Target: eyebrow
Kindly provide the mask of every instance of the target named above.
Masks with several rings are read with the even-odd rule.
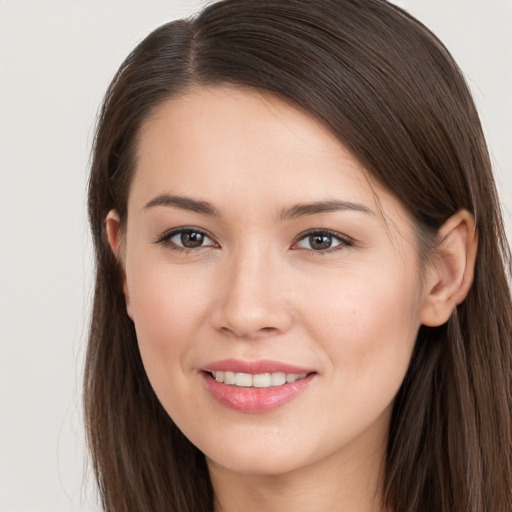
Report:
[[[186,197],[166,194],[161,194],[152,199],[145,205],[143,209],[147,209],[159,206],[171,207],[202,214],[214,216],[220,216],[219,212],[211,203]]]
[[[373,211],[363,204],[346,201],[334,200],[326,200],[328,201],[323,201],[307,203],[300,203],[288,209],[283,210],[280,215],[281,220],[286,220],[315,214],[332,212],[345,211],[347,210],[361,212],[370,215],[376,215]]]
[[[334,200],[327,200],[308,203],[300,203],[286,209],[282,210],[279,216],[281,220],[287,220],[316,214],[349,210],[360,212],[370,215],[376,215],[374,212],[363,204],[346,201]],[[202,214],[213,216],[220,216],[219,210],[209,202],[190,198],[191,197],[171,195],[165,193],[157,196],[144,205],[144,209],[148,209],[159,206],[171,207]]]

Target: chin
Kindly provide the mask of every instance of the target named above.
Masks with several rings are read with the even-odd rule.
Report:
[[[221,454],[217,457],[213,458],[206,455],[209,468],[215,467],[232,472],[240,474],[266,476],[274,476],[287,474],[307,464],[302,462],[296,458],[296,454],[289,454],[285,453],[279,454],[270,454],[268,450],[255,450],[248,453],[235,452],[231,454]]]
[[[318,462],[325,457],[325,449],[320,443],[316,443],[308,436],[309,440],[301,437],[298,432],[282,431],[275,429],[269,429],[263,432],[254,429],[246,436],[242,437],[227,433],[223,436],[200,440],[198,439],[192,440],[205,455],[210,468],[214,467],[240,474],[255,475],[283,475]]]

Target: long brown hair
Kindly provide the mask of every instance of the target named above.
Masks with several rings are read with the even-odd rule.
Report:
[[[104,221],[109,210],[116,209],[125,224],[127,197],[136,159],[137,137],[141,124],[160,103],[196,85],[235,84],[266,90],[301,107],[328,127],[378,181],[399,198],[416,223],[422,240],[432,240],[441,224],[462,208],[474,215],[480,239],[474,281],[466,299],[441,328],[421,327],[410,366],[394,405],[385,469],[384,504],[395,512],[501,512],[512,509],[512,315],[509,283],[510,259],[489,158],[476,109],[462,75],[446,48],[430,31],[404,11],[382,0],[224,0],[211,5],[193,19],[170,22],[151,33],[125,60],[108,89],[98,122],[89,187],[89,214],[96,255],[96,285],[85,373],[85,416],[89,447],[104,507],[109,512],[212,511],[213,493],[204,456],[182,435],[157,400],[142,366],[133,324],[126,315],[121,270],[106,241]]]

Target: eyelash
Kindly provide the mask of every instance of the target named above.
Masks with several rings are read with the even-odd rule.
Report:
[[[163,245],[177,252],[188,253],[209,247],[220,247],[206,231],[192,226],[189,227],[182,227],[174,229],[165,233],[156,240],[155,243]],[[187,234],[185,233],[194,234],[198,234],[212,241],[213,244],[200,246],[192,248],[181,246],[171,240],[176,236]]]
[[[292,250],[305,250],[315,255],[324,255],[332,253],[344,248],[354,246],[354,241],[347,237],[331,230],[321,229],[313,229],[302,233],[297,236],[290,248]],[[176,252],[187,253],[211,247],[216,248],[220,247],[218,243],[204,230],[192,226],[190,227],[182,227],[173,229],[165,233],[156,240],[155,243],[163,245]],[[315,250],[311,248],[297,247],[300,242],[306,239],[314,236],[319,237],[327,237],[335,240],[339,243],[333,247],[329,247],[322,250]],[[213,243],[206,245],[200,245],[196,247],[184,247],[171,240],[176,236],[187,234],[200,235]]]
[[[337,232],[325,229],[312,229],[298,235],[291,247],[292,250],[305,250],[315,255],[323,256],[354,245],[354,241],[348,237]],[[337,241],[339,245],[322,250],[317,250],[299,247],[295,247],[299,242],[313,236],[319,237],[323,236],[328,237]]]

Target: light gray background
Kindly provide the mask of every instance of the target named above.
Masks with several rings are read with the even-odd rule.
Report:
[[[87,315],[91,300],[91,249],[85,212],[85,193],[89,153],[97,109],[109,81],[124,57],[151,29],[173,18],[187,16],[205,3],[201,1],[113,0],[0,0],[0,461],[0,512],[91,512],[98,509],[92,481],[85,463],[80,394],[83,358],[87,329]],[[507,232],[512,236],[512,95],[512,0],[396,0],[435,31],[448,46],[466,74],[477,101],[493,158],[497,179],[506,208]]]

